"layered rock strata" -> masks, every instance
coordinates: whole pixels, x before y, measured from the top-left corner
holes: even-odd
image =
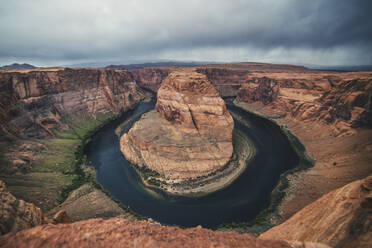
[[[94,118],[100,114],[124,111],[128,109],[134,104],[139,102],[143,97],[143,93],[134,81],[131,74],[125,71],[119,71],[107,69],[63,69],[52,71],[32,71],[25,73],[14,72],[10,73],[0,73],[0,134],[3,136],[23,138],[40,138],[53,137],[52,129],[55,128],[61,130],[68,129],[68,123],[64,123],[64,118],[70,115],[77,115],[87,118]]]
[[[132,163],[137,165],[141,168],[147,168],[156,172],[166,179],[183,180],[207,175],[223,167],[229,161],[233,151],[232,140],[233,120],[226,108],[225,102],[220,98],[217,91],[204,75],[190,71],[178,71],[170,74],[163,82],[158,92],[156,109],[145,114],[141,118],[128,133],[123,135],[121,139],[121,150],[126,158]]]

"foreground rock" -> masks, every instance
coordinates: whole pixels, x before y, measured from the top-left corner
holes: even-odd
[[[45,223],[46,221],[43,214],[41,210],[31,203],[28,203],[22,200],[18,200],[7,190],[4,182],[0,181],[0,235],[10,232],[15,232],[38,225]]]
[[[327,244],[333,247],[358,247],[363,248],[371,247],[372,241],[372,175],[365,179],[353,182],[339,189],[333,191],[322,197],[318,200],[302,209],[289,219],[280,225],[273,228],[261,235],[260,238],[271,239],[276,239],[295,240],[311,242],[319,242]]]
[[[325,248],[328,247],[320,244],[306,244],[299,242],[295,244],[291,244],[285,241],[260,240],[248,234],[240,234],[232,232],[223,232],[213,231],[202,228],[193,228],[183,229],[176,227],[161,226],[157,224],[149,222],[133,222],[120,218],[109,219],[111,220],[93,219],[70,224],[48,225],[40,226],[13,234],[0,237],[0,247],[7,247],[79,247],[165,247],[233,247],[256,248]]]
[[[155,110],[145,114],[132,128],[128,133],[123,135],[120,142],[121,150],[127,159],[141,168],[147,168],[159,174],[162,178],[176,181],[209,175],[225,166],[230,159],[233,151],[232,140],[233,120],[226,108],[225,102],[220,98],[217,91],[204,75],[190,71],[178,71],[170,74],[163,82],[158,92],[158,97]]]
[[[70,193],[68,198],[64,202],[48,212],[48,216],[53,217],[59,213],[64,212],[68,215],[71,221],[78,221],[87,219],[92,218],[108,218],[120,216],[125,217],[129,219],[134,219],[134,217],[127,212],[122,208],[108,196],[100,190],[94,187],[91,183],[88,183],[75,190]]]

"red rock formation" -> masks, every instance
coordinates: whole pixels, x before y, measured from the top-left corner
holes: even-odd
[[[172,72],[163,82],[158,92],[156,111],[152,111],[144,115],[133,127],[130,131],[121,138],[121,150],[127,159],[140,167],[145,166],[157,172],[165,178],[174,179],[184,179],[207,175],[224,166],[229,160],[232,154],[232,140],[233,120],[226,108],[224,101],[219,97],[218,93],[204,75],[189,71]]]
[[[16,145],[3,152],[4,158],[8,163],[0,168],[1,173],[10,174],[29,171],[33,155],[43,150],[43,145],[29,142],[28,139],[52,138],[55,131],[61,132],[71,130],[73,125],[82,126],[81,122],[98,119],[104,115],[111,116],[127,110],[143,99],[144,93],[135,83],[130,73],[123,71],[96,69],[61,69],[55,70],[38,70],[27,72],[0,72],[0,140],[8,138],[14,139],[22,145]],[[79,123],[72,123],[78,117]]]
[[[299,242],[295,244],[291,244],[285,241],[260,240],[248,234],[240,234],[233,232],[225,232],[213,231],[202,228],[193,228],[183,229],[176,227],[162,226],[158,224],[149,222],[133,222],[120,218],[114,218],[109,220],[93,219],[77,222],[71,224],[47,225],[37,227],[13,234],[0,237],[0,246],[5,248],[10,247],[28,247],[30,248],[53,247],[147,247],[217,247],[272,248],[326,248],[328,247],[320,244],[308,244]]]
[[[0,73],[0,134],[7,136],[17,136],[22,138],[33,137],[39,138],[52,136],[50,129],[55,127],[60,130],[67,129],[66,124],[61,121],[61,118],[74,114],[94,118],[96,114],[114,112],[125,111],[140,100],[144,95],[136,85],[130,73],[124,71],[89,69],[64,69],[56,71],[33,71],[26,73]]]
[[[0,235],[10,232],[15,232],[38,225],[43,224],[47,221],[43,214],[40,208],[37,207],[31,203],[28,203],[22,200],[17,199],[7,190],[4,182],[0,181]]]
[[[288,78],[283,78],[284,75],[279,75],[275,74],[271,75],[268,72],[267,76],[259,78],[255,76],[249,82],[242,85],[237,94],[237,100],[250,103],[260,103],[268,105],[282,115],[290,114],[294,118],[303,121],[311,121],[322,122],[333,127],[336,136],[353,134],[352,127],[368,127],[372,125],[371,108],[368,102],[372,93],[372,75],[365,73],[354,75],[351,79],[347,78],[342,79],[340,74],[338,79],[331,77],[327,74],[312,75],[315,73],[302,74],[300,78],[291,78],[299,75],[285,75]],[[347,74],[344,76],[351,76]]]
[[[283,223],[260,235],[260,238],[266,239],[289,240],[294,240],[306,242],[319,242],[327,244],[333,247],[355,247],[364,248],[371,247],[372,241],[372,175],[363,180],[358,180],[344,186],[325,195],[313,203],[307,206]]]
[[[372,127],[372,111],[366,106],[371,94],[371,74],[367,72],[351,73],[342,73],[313,71],[300,66],[266,64],[258,63],[238,63],[235,64],[211,65],[197,68],[198,72],[206,75],[208,79],[216,88],[221,96],[237,96],[237,100],[267,104],[271,101],[273,107],[283,115],[289,113],[295,118],[302,120],[324,121],[332,125],[336,136],[353,134],[351,127]],[[148,68],[136,70],[132,73],[140,85],[155,92],[160,87],[161,79],[164,79],[171,69],[166,68]]]

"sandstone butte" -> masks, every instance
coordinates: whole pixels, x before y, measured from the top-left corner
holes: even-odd
[[[232,133],[234,126],[233,120],[227,109],[224,101],[214,87],[204,75],[190,70],[174,71],[165,79],[158,90],[156,108],[142,116],[140,120],[134,124],[130,131],[122,136],[120,143],[121,151],[128,160],[141,168],[146,167],[158,173],[165,179],[180,181],[191,178],[205,176],[221,168],[227,164],[233,154]]]

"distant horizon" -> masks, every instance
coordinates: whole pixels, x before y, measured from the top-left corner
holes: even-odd
[[[72,64],[62,65],[40,65],[30,62],[13,62],[6,64],[0,64],[0,69],[1,67],[10,66],[16,64],[21,65],[25,64],[33,66],[39,68],[58,67],[83,68],[102,68],[110,66],[129,66],[150,64],[165,63],[183,63],[196,64],[189,66],[194,66],[212,64],[225,64],[248,63],[258,63],[267,64],[286,65],[303,66],[310,69],[332,69],[332,68],[341,70],[349,68],[350,69],[354,68],[365,69],[367,68],[370,71],[372,71],[372,64],[361,64],[339,65],[325,65],[305,63],[276,63],[256,61],[235,61],[231,62],[227,61],[192,61],[184,60],[186,61],[178,60],[145,60],[131,63],[119,62],[115,63],[105,62],[93,62]],[[158,66],[157,64],[153,66]]]

